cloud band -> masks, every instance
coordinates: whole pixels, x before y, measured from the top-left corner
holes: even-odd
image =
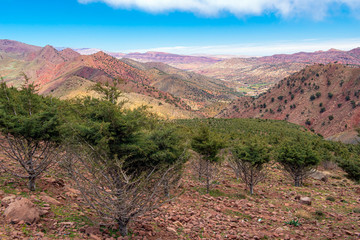
[[[353,11],[357,12],[360,8],[360,0],[78,0],[79,2],[84,4],[94,2],[103,2],[115,8],[130,9],[139,9],[147,12],[158,13],[173,11],[193,12],[194,13],[209,16],[215,16],[223,12],[227,12],[237,16],[256,15],[260,15],[266,13],[274,13],[285,17],[289,17],[295,15],[301,15],[305,14],[317,19],[323,19],[332,9],[341,9],[345,8],[351,12]]]

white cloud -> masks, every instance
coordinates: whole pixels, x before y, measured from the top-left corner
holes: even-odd
[[[360,0],[78,0],[80,3],[103,2],[115,8],[130,9],[140,9],[147,12],[158,13],[172,11],[179,11],[192,12],[198,14],[209,16],[215,16],[222,12],[228,12],[237,16],[254,15],[258,15],[269,12],[279,14],[285,17],[298,16],[309,15],[315,19],[322,19],[331,11],[342,6],[348,7],[350,11],[357,12],[360,8]]]
[[[151,51],[166,52],[178,54],[193,55],[228,55],[251,56],[266,56],[276,54],[290,54],[300,52],[312,52],[321,50],[325,51],[333,48],[341,50],[350,50],[354,48],[360,47],[360,39],[349,39],[329,40],[303,39],[305,40],[293,42],[270,42],[258,44],[243,44],[225,45],[203,46],[186,46],[164,47],[145,49],[135,49],[125,51],[127,52],[144,52]]]

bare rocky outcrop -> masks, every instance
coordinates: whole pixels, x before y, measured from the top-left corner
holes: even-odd
[[[61,203],[57,200],[51,197],[46,195],[47,194],[42,194],[40,197],[41,200],[47,203],[58,206],[59,205],[61,205]]]
[[[27,224],[32,224],[37,222],[40,218],[40,211],[36,205],[34,204],[29,200],[25,198],[21,198],[20,200],[17,200],[9,204],[9,205],[5,210],[4,214],[5,218],[5,220],[11,223],[25,222]]]
[[[320,171],[316,171],[312,173],[309,176],[314,179],[319,180],[326,182],[328,181],[328,176],[324,173]]]
[[[305,205],[311,205],[312,201],[313,200],[309,197],[300,197],[299,201],[301,201],[299,202]]]

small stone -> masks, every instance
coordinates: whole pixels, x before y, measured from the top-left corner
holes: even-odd
[[[310,197],[301,197],[300,199],[300,203],[307,205],[311,205],[312,201]]]
[[[55,199],[49,196],[40,196],[40,198],[41,200],[50,204],[58,206],[59,205],[61,205],[61,203]]]
[[[172,232],[176,234],[177,232],[174,228],[170,227],[167,227],[167,230],[170,232]]]
[[[328,181],[328,176],[322,172],[320,171],[316,171],[308,176],[310,176],[310,177],[314,179],[319,180],[326,182]]]
[[[103,240],[101,238],[93,234],[90,234],[89,237],[94,240]]]

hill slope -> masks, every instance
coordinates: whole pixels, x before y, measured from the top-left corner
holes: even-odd
[[[328,51],[319,51],[311,53],[302,52],[293,54],[282,54],[270,56],[253,58],[236,58],[224,60],[201,68],[191,69],[198,73],[208,76],[238,83],[243,87],[250,87],[255,84],[262,84],[267,87],[296,72],[302,70],[305,66],[317,63],[325,64],[335,62],[346,64],[360,64],[360,47],[349,51],[343,51],[331,49]]]
[[[284,79],[266,93],[261,95],[259,98],[243,97],[235,101],[217,115],[220,118],[260,118],[288,120],[288,121],[305,126],[327,137],[334,135],[338,133],[358,127],[360,122],[360,68],[347,66],[339,64],[330,64],[326,65],[318,64],[317,65],[309,66],[299,72]]]
[[[191,70],[196,69],[200,67],[204,67],[222,60],[222,59],[214,57],[197,56],[181,55],[162,52],[148,52],[144,53],[129,53],[122,57],[127,58],[142,62],[160,62],[185,70]]]
[[[176,112],[176,108],[182,111],[192,111],[201,109],[212,105],[218,102],[229,102],[237,98],[237,93],[231,88],[226,86],[223,81],[209,78],[198,74],[186,72],[161,63],[156,63],[146,64],[127,59],[121,60],[115,58],[103,52],[98,52],[91,55],[82,55],[70,49],[57,50],[51,46],[46,46],[42,48],[33,47],[15,42],[11,45],[20,45],[19,49],[25,49],[24,55],[17,55],[17,57],[13,57],[13,52],[0,51],[0,76],[3,76],[8,83],[18,86],[22,83],[23,79],[20,74],[21,72],[25,73],[40,86],[40,93],[45,94],[52,94],[61,97],[74,96],[75,94],[84,95],[87,90],[81,87],[83,83],[89,81],[93,83],[112,81],[113,78],[120,78],[125,81],[120,87],[124,92],[140,94],[147,97],[142,98],[136,97],[136,99],[147,99],[145,103],[150,102],[156,103],[156,107],[169,104],[173,106],[171,112]],[[148,97],[160,100],[160,102],[150,100]],[[161,115],[169,115],[162,112]],[[128,96],[138,96],[133,94]]]

